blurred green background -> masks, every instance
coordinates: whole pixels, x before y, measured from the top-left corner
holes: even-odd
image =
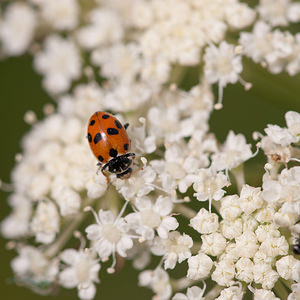
[[[262,131],[268,123],[284,126],[284,113],[289,110],[300,111],[300,75],[291,77],[286,74],[276,75],[271,75],[265,70],[246,60],[244,65],[246,69],[241,76],[246,80],[253,83],[253,88],[247,93],[240,84],[227,87],[224,92],[224,109],[214,112],[211,118],[211,131],[215,133],[220,140],[224,141],[230,128],[236,133],[244,133],[248,141],[252,141],[252,131]],[[29,110],[35,111],[39,119],[43,118],[42,107],[48,103],[53,103],[47,94],[41,88],[41,78],[32,70],[32,60],[29,55],[17,58],[10,58],[0,62],[0,106],[1,116],[0,120],[1,142],[1,161],[0,178],[6,182],[10,182],[10,173],[15,163],[15,154],[21,152],[20,144],[22,136],[31,128],[23,120],[24,113]],[[130,299],[151,299],[151,292],[146,289],[137,287],[137,272],[130,267],[130,263],[126,263],[125,267],[121,273],[107,276],[102,269],[101,280],[96,299],[114,300],[123,297]],[[0,254],[1,266],[1,276],[0,283],[1,299],[41,299],[42,296],[35,294],[26,288],[22,287],[16,287],[13,282],[13,278],[10,266],[10,261],[15,255],[14,251],[5,250],[6,240],[0,238],[1,242]],[[258,185],[263,171],[262,155],[260,155],[246,165],[248,172],[248,184]],[[73,290],[66,290],[62,289],[57,296],[43,296],[45,300],[58,298],[75,299],[77,292]],[[7,193],[1,191],[1,220],[9,213],[10,209],[6,203]]]

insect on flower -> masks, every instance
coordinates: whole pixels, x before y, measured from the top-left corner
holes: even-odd
[[[300,237],[297,239],[296,239],[295,243],[293,245],[293,250],[294,254],[299,255],[300,253]]]
[[[106,170],[117,175],[117,178],[124,179],[130,177],[132,170],[131,166],[136,155],[130,151],[131,144],[126,130],[129,124],[127,123],[123,126],[118,119],[109,113],[100,111],[95,113],[89,118],[88,132],[87,136],[90,147],[93,153],[98,160],[99,168],[105,177],[109,176],[103,172]]]

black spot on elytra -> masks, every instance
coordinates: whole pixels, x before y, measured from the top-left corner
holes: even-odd
[[[100,162],[103,162],[104,158],[100,155],[99,154],[98,159]]]
[[[110,116],[106,114],[103,114],[102,117],[102,119],[108,119]]]
[[[101,134],[99,133],[97,133],[94,138],[94,144],[97,144],[102,138]]]
[[[121,129],[122,128],[122,124],[117,120],[115,120],[115,125],[116,123],[117,128]]]
[[[109,155],[112,157],[116,157],[118,155],[118,151],[115,149],[111,148],[109,152]]]
[[[120,132],[115,128],[108,128],[107,131],[108,135],[116,135]]]
[[[90,144],[92,141],[92,137],[90,133],[88,133],[88,140]]]
[[[95,120],[92,120],[89,125],[92,126],[95,124]]]
[[[129,148],[129,144],[125,143],[124,146],[124,150],[126,150],[126,152]]]

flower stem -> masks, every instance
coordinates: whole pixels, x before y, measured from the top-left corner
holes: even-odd
[[[231,173],[234,175],[236,182],[239,194],[242,188],[245,183],[244,172],[243,164],[241,164],[241,165],[233,169],[231,169]]]
[[[87,214],[82,212],[81,212],[73,219],[70,222],[68,226],[57,239],[53,244],[49,246],[49,248],[45,250],[44,255],[49,258],[50,258],[56,255],[63,247],[67,242],[71,236],[74,232],[74,231],[79,225]]]
[[[287,296],[288,298],[289,293],[286,287],[282,282],[281,280],[278,280],[276,284],[273,289],[276,295],[281,299],[287,299]]]
[[[44,251],[44,255],[49,258],[50,258],[56,255],[64,246],[68,241],[73,234],[76,228],[80,225],[84,218],[88,215],[84,212],[81,212],[76,215],[76,217],[72,219],[69,223],[67,227],[56,240],[53,244],[49,245],[49,247]],[[85,207],[94,203],[96,199],[89,199],[88,201],[84,201]]]
[[[202,244],[201,242],[194,242],[192,248],[191,247],[191,252],[193,255],[198,254]]]
[[[171,279],[171,283],[173,291],[174,292],[179,291],[185,289],[198,282],[199,281],[192,280],[185,277],[184,278],[178,279]]]
[[[196,216],[196,212],[192,209],[188,207],[183,204],[178,204],[176,205],[175,206],[175,212],[177,212],[189,219],[190,219]]]
[[[224,288],[224,287],[217,285],[215,285],[208,293],[205,297],[206,300],[213,300],[217,298],[217,297]]]

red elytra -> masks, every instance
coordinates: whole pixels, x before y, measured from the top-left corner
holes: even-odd
[[[103,174],[108,178],[104,171],[108,171],[117,175],[117,178],[125,179],[131,175],[132,171],[131,166],[135,157],[134,153],[130,152],[131,146],[130,140],[126,131],[128,124],[122,125],[118,119],[110,113],[101,111],[93,113],[89,120],[87,137],[91,149],[93,153],[98,160],[98,164],[100,167]]]

